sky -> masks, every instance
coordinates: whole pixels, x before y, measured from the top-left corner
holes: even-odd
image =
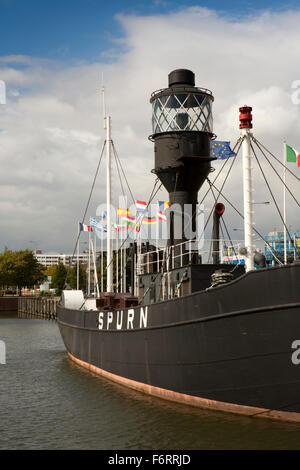
[[[253,107],[254,136],[281,160],[283,138],[293,147],[300,150],[300,76],[299,65],[300,35],[300,1],[262,1],[166,1],[162,0],[101,2],[96,0],[0,0],[0,80],[6,84],[6,104],[0,104],[0,252],[6,246],[11,249],[41,249],[46,252],[73,252],[79,222],[82,218],[105,138],[101,81],[104,76],[106,108],[112,119],[112,137],[135,199],[148,200],[156,177],[150,172],[154,165],[153,145],[148,138],[151,133],[151,106],[148,99],[153,91],[166,87],[169,72],[178,68],[187,68],[195,72],[196,85],[213,91],[214,130],[218,140],[229,140],[233,146],[239,137],[238,108],[245,104]],[[256,228],[263,234],[282,229],[282,222],[258,168],[254,168],[254,199],[256,203],[270,201],[270,205],[256,204],[255,209]],[[235,169],[225,186],[224,193],[241,211],[242,207],[241,178],[241,158],[238,158]],[[87,217],[96,215],[98,205],[105,201],[105,167],[103,159]],[[226,222],[232,237],[240,238],[243,223],[230,207],[226,207]],[[299,230],[299,208],[288,194],[287,199],[287,218],[290,231]],[[277,176],[267,170],[267,162],[260,156],[279,204],[282,209],[282,186]],[[288,174],[286,180],[298,201],[300,195],[298,181]],[[116,203],[120,188],[117,171],[113,168],[113,198]],[[156,198],[163,200],[168,196],[161,189]],[[300,169],[288,163],[290,169],[299,176]],[[214,166],[217,172],[222,162],[215,162]],[[207,215],[212,200],[207,199]]]

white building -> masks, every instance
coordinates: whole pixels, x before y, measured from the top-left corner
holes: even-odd
[[[52,253],[44,253],[38,250],[33,254],[39,263],[46,267],[49,267],[61,263],[66,266],[75,265],[78,259],[80,263],[88,263],[88,253],[80,253],[79,255],[75,254],[73,257],[72,254]]]

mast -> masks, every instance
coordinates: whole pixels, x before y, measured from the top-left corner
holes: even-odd
[[[91,259],[90,255],[91,247],[91,233],[89,229],[88,238],[88,242],[89,246],[88,251],[88,295],[90,295],[91,291]]]
[[[112,237],[111,210],[111,117],[106,115],[105,92],[103,74],[102,75],[102,88],[103,104],[104,124],[104,128],[106,131],[106,166],[107,178],[106,191],[107,213],[107,281],[106,292],[113,292],[113,260]]]
[[[284,264],[287,264],[287,239],[286,218],[286,143],[284,139],[283,144],[283,163],[284,167],[283,174],[283,211],[284,231]]]
[[[100,241],[101,245],[99,246],[101,246],[100,251],[101,249],[101,267],[100,271],[101,275],[101,292],[105,291],[104,290],[103,275],[103,237],[104,229],[102,229],[101,233],[101,237]]]
[[[78,291],[79,289],[79,256],[80,240],[80,226],[78,222],[78,230],[77,247],[77,286],[76,286]]]
[[[244,205],[244,227],[245,247],[247,251],[245,257],[245,262],[246,272],[254,269],[254,257],[253,234],[253,218],[252,173],[252,158],[250,149],[250,145],[252,122],[252,113],[251,115],[252,108],[246,105],[240,108],[239,107],[240,114],[239,118],[240,122],[241,135],[243,139],[242,143],[243,177]]]
[[[106,126],[107,134],[106,141],[107,159],[106,163],[107,175],[107,195],[106,193],[107,201],[107,262],[107,292],[113,292],[113,258],[112,235],[111,212],[111,120],[110,116],[106,116]]]

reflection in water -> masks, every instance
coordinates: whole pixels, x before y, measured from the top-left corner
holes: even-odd
[[[0,320],[0,339],[6,342],[7,356],[6,365],[0,365],[0,449],[97,449],[101,450],[128,449],[174,450],[211,449],[300,449],[300,426],[295,424],[287,424],[265,420],[257,420],[175,404],[156,398],[147,396],[109,381],[82,368],[69,360],[55,322],[3,316]]]

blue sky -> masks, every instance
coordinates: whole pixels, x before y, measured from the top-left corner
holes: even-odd
[[[188,0],[152,0],[148,1],[122,0],[103,1],[95,0],[0,0],[0,56],[11,55],[24,55],[69,61],[76,60],[92,61],[106,58],[101,55],[104,51],[110,50],[112,54],[109,59],[122,50],[122,37],[123,33],[121,24],[117,21],[116,16],[120,13],[146,16],[170,13],[190,6],[201,6],[220,11],[226,16],[254,15],[263,9],[282,10],[300,8],[299,1],[291,0],[287,2],[280,0],[251,1],[245,0],[231,0],[226,2],[219,0],[202,1]]]
[[[296,149],[300,149],[300,101],[291,99],[295,92],[300,97],[299,49],[300,43],[300,0],[287,3],[278,0],[246,1],[141,0],[112,1],[80,0],[0,0],[0,78],[6,85],[7,95],[6,104],[0,106],[0,252],[5,245],[13,249],[30,247],[29,240],[37,241],[37,247],[45,251],[72,251],[73,243],[86,201],[105,135],[103,128],[103,105],[100,91],[102,74],[105,82],[107,110],[112,117],[113,139],[127,175],[134,197],[140,200],[147,200],[154,184],[153,167],[153,144],[147,139],[151,132],[151,107],[148,99],[154,90],[167,86],[168,73],[177,68],[189,68],[195,72],[196,84],[212,90],[215,98],[213,108],[215,133],[219,140],[229,140],[234,144],[239,136],[238,111],[240,106],[247,104],[253,107],[254,131],[258,139],[281,159],[283,138]],[[270,204],[268,215],[257,206],[255,221],[262,234],[282,226],[274,205]],[[101,168],[89,216],[96,216],[97,206],[105,201],[105,166]],[[241,209],[240,176],[241,168],[237,168],[225,193]],[[294,202],[289,200],[288,221],[294,231],[299,229],[299,216]],[[270,195],[257,174],[255,201],[269,201]],[[239,228],[242,224],[233,211],[226,210],[227,226]],[[160,191],[158,200],[166,200],[166,192]],[[271,189],[282,191],[279,181]],[[113,197],[117,198],[120,189],[116,188]]]

